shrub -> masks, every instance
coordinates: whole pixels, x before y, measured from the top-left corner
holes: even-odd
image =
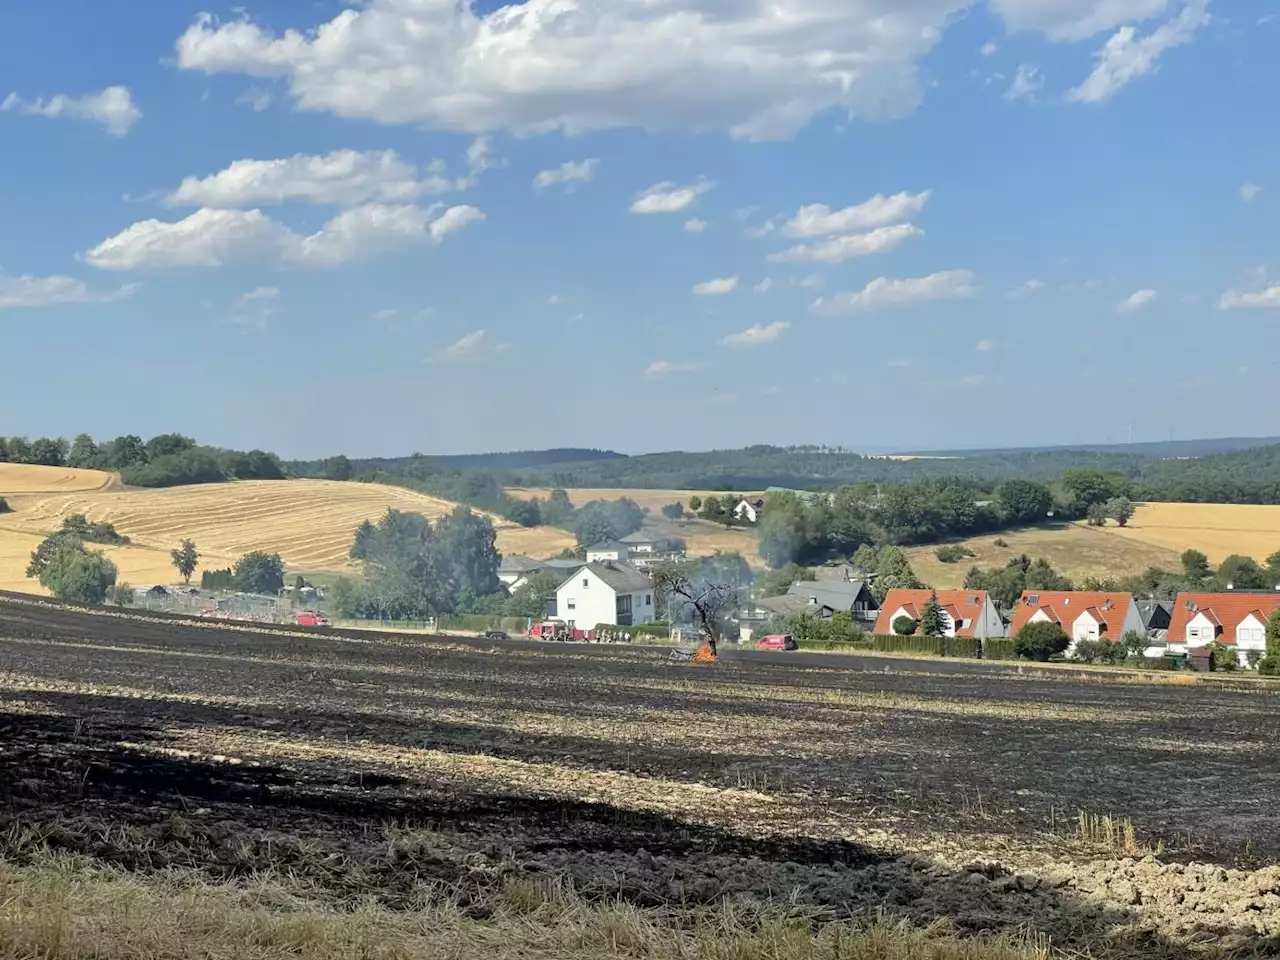
[[[1239,664],[1236,652],[1233,648],[1219,643],[1214,643],[1211,650],[1211,669],[1215,671],[1233,672],[1239,669]]]
[[[1127,657],[1127,649],[1123,644],[1114,642],[1104,637],[1097,640],[1082,639],[1076,643],[1071,655],[1071,659],[1086,663],[1109,664],[1113,665],[1122,662]]]
[[[224,569],[202,571],[201,582],[201,589],[209,591],[230,590],[234,588],[234,571],[230,568]]]
[[[121,582],[111,587],[107,593],[107,600],[116,606],[121,607],[128,607],[133,605],[135,601],[135,591],[133,587],[127,583]]]
[[[1015,651],[1019,657],[1040,662],[1046,662],[1052,657],[1062,653],[1070,646],[1070,639],[1062,630],[1060,626],[1049,621],[1039,621],[1026,624],[1015,637]]]
[[[895,634],[899,636],[910,636],[914,635],[918,627],[918,622],[912,617],[903,614],[894,619],[891,626]]]
[[[243,556],[237,561],[234,570],[234,584],[237,589],[248,593],[269,594],[278,594],[284,587],[284,564],[279,554],[270,554],[260,551],[254,551]]]
[[[73,514],[64,518],[59,533],[86,542],[108,545],[121,545],[130,543],[129,538],[118,533],[112,524],[105,522],[91,522],[82,514]]]
[[[936,656],[965,657],[977,658],[979,654],[979,641],[970,637],[935,637],[891,635],[875,635],[870,638],[872,649],[878,652],[923,654]]]
[[[11,512],[11,508],[3,497],[0,497],[0,514]]]
[[[39,575],[39,582],[60,601],[99,604],[105,600],[110,589],[116,583],[117,571],[115,565],[100,552],[87,550],[81,542],[68,538],[49,538],[55,540],[55,546]]]
[[[660,509],[663,516],[669,519],[681,519],[684,515],[684,508],[681,503],[677,502],[665,505]]]
[[[1018,658],[1015,649],[1015,640],[1004,638],[990,638],[983,641],[982,648],[984,658],[994,660],[1013,660]]]
[[[977,556],[973,551],[959,544],[951,544],[938,547],[935,551],[935,556],[941,562],[950,564],[959,562],[964,559]]]

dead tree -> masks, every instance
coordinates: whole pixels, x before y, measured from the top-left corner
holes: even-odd
[[[653,578],[655,590],[669,606],[675,604],[682,609],[688,607],[692,612],[695,623],[708,644],[713,655],[717,654],[726,615],[739,607],[741,603],[738,589],[728,584],[709,582],[699,578],[691,578],[679,570],[667,568],[656,571]]]

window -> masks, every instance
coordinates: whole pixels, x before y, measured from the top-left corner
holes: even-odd
[[[652,594],[646,594],[645,599],[645,606],[652,606]]]
[[[588,588],[589,586],[589,579],[587,578],[583,578],[582,583],[583,588]]]
[[[631,614],[632,610],[632,596],[628,594],[617,596],[616,605],[616,611],[619,616],[627,616]]]
[[[572,599],[568,600],[566,605],[568,610],[576,610],[576,601]]]

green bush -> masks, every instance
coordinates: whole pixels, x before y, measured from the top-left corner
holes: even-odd
[[[201,589],[209,591],[231,591],[234,587],[234,573],[232,569],[203,570],[201,576]]]
[[[1051,657],[1063,653],[1070,645],[1070,638],[1066,635],[1058,624],[1046,620],[1029,623],[1022,627],[1015,638],[1015,651],[1020,657],[1046,663]]]
[[[1014,660],[1019,659],[1015,650],[1015,641],[1007,638],[991,638],[983,641],[983,655],[985,659],[996,660]]]
[[[634,626],[628,629],[633,635],[663,638],[669,638],[671,634],[670,626],[664,622],[654,622]]]
[[[1212,645],[1211,660],[1211,667],[1213,671],[1232,672],[1239,670],[1239,662],[1234,648],[1216,642]]]
[[[958,544],[951,544],[938,547],[935,551],[936,558],[941,562],[950,564],[959,562],[964,559],[977,556],[974,552],[963,546]]]
[[[117,567],[100,552],[87,550],[81,542],[66,537],[55,541],[56,545],[39,575],[39,582],[59,600],[82,603],[97,604],[103,603],[117,579]]]
[[[980,645],[977,639],[970,637],[937,637],[890,635],[875,635],[871,637],[871,648],[877,652],[923,654],[927,655],[978,658]]]
[[[108,545],[124,545],[130,543],[129,538],[118,533],[112,524],[105,522],[91,522],[82,514],[72,514],[64,517],[59,533],[86,542]]]
[[[11,508],[3,497],[0,497],[0,514],[11,512]]]
[[[440,630],[459,630],[471,632],[484,632],[490,630],[503,630],[512,635],[522,635],[527,632],[529,623],[527,618],[497,616],[478,614],[441,614],[437,619],[437,625]]]
[[[868,652],[874,649],[872,641],[864,639],[847,641],[834,641],[803,639],[796,639],[798,649],[811,651],[842,652],[852,653],[861,651]]]
[[[1185,661],[1168,656],[1160,656],[1162,657],[1150,658],[1145,657],[1140,659],[1139,663],[1142,669],[1164,671],[1175,671],[1183,668]]]
[[[913,636],[918,628],[918,622],[913,618],[904,614],[899,616],[894,619],[891,625],[894,632],[897,636],[908,637]]]
[[[111,587],[107,593],[107,600],[116,606],[121,607],[129,607],[134,604],[136,597],[134,588],[128,584],[121,582]]]

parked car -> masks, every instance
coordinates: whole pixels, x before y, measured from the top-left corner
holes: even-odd
[[[295,617],[295,624],[301,626],[328,626],[329,620],[325,617],[312,611],[299,611]]]
[[[505,641],[510,639],[508,633],[504,630],[487,630],[484,635],[487,639],[495,641]]]
[[[756,649],[793,651],[798,649],[798,645],[793,636],[788,634],[769,634],[755,642]]]

